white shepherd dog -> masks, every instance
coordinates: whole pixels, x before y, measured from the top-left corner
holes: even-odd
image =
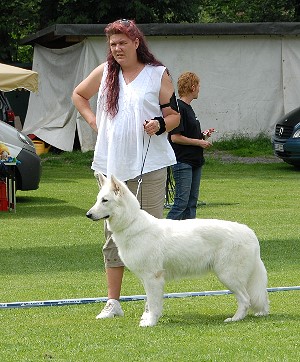
[[[120,256],[124,263],[142,282],[146,292],[147,300],[145,310],[141,318],[140,326],[155,326],[162,313],[164,288],[166,280],[191,276],[200,276],[209,271],[214,272],[220,281],[235,294],[238,306],[236,313],[230,318],[225,319],[225,322],[243,320],[251,306],[256,316],[263,316],[268,314],[269,306],[267,291],[267,273],[260,256],[260,248],[258,240],[254,232],[246,226],[235,222],[213,219],[172,220],[162,219],[157,219],[141,209],[138,201],[123,182],[119,181],[113,176],[109,179],[101,174],[96,174],[100,190],[95,205],[85,214],[92,220],[107,219],[108,228],[113,234],[113,238],[118,248]]]

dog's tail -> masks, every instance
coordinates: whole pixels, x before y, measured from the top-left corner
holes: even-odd
[[[250,301],[252,310],[254,311],[255,315],[260,316],[267,315],[269,312],[269,302],[267,288],[267,273],[264,265],[259,256],[257,262],[255,266],[251,277],[249,281],[247,290],[250,297]]]

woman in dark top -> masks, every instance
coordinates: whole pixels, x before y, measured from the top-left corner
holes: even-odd
[[[199,193],[201,174],[202,167],[205,161],[203,155],[203,149],[211,147],[211,143],[206,140],[214,130],[212,128],[204,132],[201,131],[201,126],[193,109],[190,104],[193,100],[198,98],[200,87],[200,79],[195,73],[189,72],[185,72],[179,78],[177,83],[179,95],[178,104],[181,116],[180,125],[169,133],[169,139],[176,155],[177,163],[172,168],[175,184],[175,190],[174,203],[166,218],[179,220],[184,219],[191,219],[196,217],[196,211]]]

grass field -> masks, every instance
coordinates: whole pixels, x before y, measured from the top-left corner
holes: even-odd
[[[257,319],[250,314],[244,321],[226,325],[223,320],[234,313],[236,305],[233,295],[172,299],[165,299],[164,314],[156,328],[138,328],[139,319],[143,309],[143,301],[123,303],[125,318],[101,321],[94,319],[104,305],[100,303],[59,307],[0,309],[1,334],[0,361],[84,361],[238,361],[300,361],[299,337],[300,333],[299,291],[269,293],[271,312],[269,317]],[[101,247],[103,239],[103,222],[93,223],[84,216],[94,202],[98,189],[90,168],[92,154],[75,152],[43,156],[43,175],[39,190],[17,193],[17,213],[0,213],[1,239],[0,267],[1,303],[8,302],[76,298],[106,297],[106,286]],[[203,170],[200,200],[206,202],[198,210],[198,217],[227,219],[245,223],[254,229],[260,240],[262,258],[268,271],[269,287],[290,286],[300,285],[299,218],[300,172],[283,163],[224,163],[209,156]],[[168,283],[166,293],[226,289],[213,276],[209,275],[199,280],[185,280]],[[121,295],[145,294],[141,284],[130,272],[126,271]]]

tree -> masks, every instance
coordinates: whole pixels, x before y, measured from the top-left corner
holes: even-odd
[[[202,0],[200,7],[200,16],[199,18],[200,22],[233,22],[237,23],[262,22],[293,22],[300,21],[300,0],[254,0],[250,1],[242,0]]]
[[[87,0],[83,1],[73,0],[59,0],[53,1],[51,8],[55,8],[56,12],[51,9],[50,13],[44,11],[44,5],[48,4],[48,0],[42,0],[41,10],[48,18],[48,23],[102,23],[106,24],[115,20],[124,18],[133,19],[138,23],[149,23],[160,22],[164,23],[195,22],[198,20],[198,16],[199,0],[191,0],[188,2],[184,2],[176,0],[152,0],[142,1],[138,0],[128,1],[111,1]]]
[[[13,0],[9,1],[0,1],[0,36],[1,40],[0,49],[0,61],[8,63],[19,61],[19,40],[26,35],[36,31],[36,24],[38,23],[39,15],[37,4],[38,0],[28,0],[25,2],[22,0]],[[22,61],[30,61],[30,57],[26,59]]]

